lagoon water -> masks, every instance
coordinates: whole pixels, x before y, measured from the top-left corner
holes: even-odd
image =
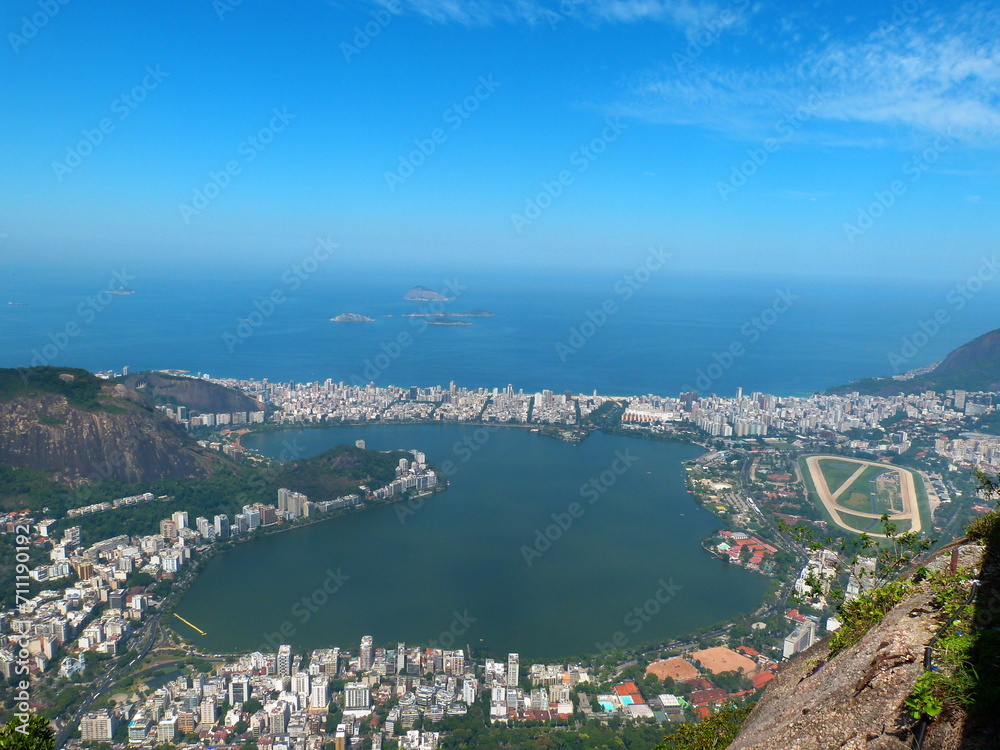
[[[502,655],[515,650],[530,658],[562,658],[594,652],[618,633],[631,645],[684,634],[757,607],[769,580],[709,556],[698,544],[718,523],[685,490],[682,462],[702,453],[700,447],[594,434],[581,444],[564,443],[518,428],[504,428],[488,434],[472,426],[414,425],[294,430],[246,437],[246,444],[274,456],[292,441],[307,456],[362,437],[371,449],[417,448],[438,466],[451,459],[457,465],[449,487],[409,514],[399,506],[387,506],[300,528],[237,547],[211,560],[176,610],[209,634],[195,637],[201,646],[216,651],[236,651],[288,642],[301,649],[336,645],[355,650],[362,635],[371,634],[379,644],[406,642],[469,645]],[[632,465],[620,474],[605,474],[606,491],[581,494],[581,486],[610,468],[623,457]],[[524,554],[554,521],[553,513],[566,525],[541,555]],[[671,600],[637,616],[633,610],[656,598]],[[337,592],[302,603],[326,585]],[[567,524],[570,504],[579,503],[582,510]],[[328,570],[346,577],[338,588]]]

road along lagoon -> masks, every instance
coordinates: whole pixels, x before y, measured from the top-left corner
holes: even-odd
[[[302,456],[363,438],[370,450],[415,449],[426,452],[427,460],[450,471],[450,488],[424,500],[379,507],[242,544],[210,561],[176,609],[209,635],[196,637],[198,646],[217,652],[253,650],[287,642],[300,649],[334,646],[356,649],[362,635],[370,634],[381,644],[402,641],[448,648],[469,645],[503,655],[514,650],[529,658],[564,658],[592,653],[615,641],[630,646],[681,636],[758,607],[769,579],[710,556],[699,543],[720,524],[686,492],[682,462],[704,452],[696,446],[593,434],[580,444],[565,443],[524,429],[444,425],[408,425],[294,430],[246,436],[243,444],[272,456],[292,448]]]

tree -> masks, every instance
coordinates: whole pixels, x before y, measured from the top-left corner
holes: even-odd
[[[26,724],[16,717],[10,720],[0,731],[0,747],[4,750],[53,750],[55,743],[55,735],[48,722],[40,716],[31,714]]]

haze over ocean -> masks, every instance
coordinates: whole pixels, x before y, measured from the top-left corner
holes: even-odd
[[[644,283],[626,279],[626,272],[446,273],[393,270],[376,274],[345,270],[333,257],[306,271],[266,273],[237,269],[231,274],[169,278],[123,269],[130,296],[98,294],[104,289],[121,286],[110,267],[55,279],[38,271],[7,273],[0,282],[0,364],[6,368],[45,363],[99,370],[178,368],[223,377],[375,382],[402,386],[456,383],[465,387],[494,386],[610,394],[675,394],[686,387],[729,395],[738,387],[783,395],[803,395],[861,377],[894,374],[938,360],[955,347],[995,327],[1000,284],[989,278],[976,294],[952,280],[932,282],[807,278],[743,278],[673,273],[667,262]],[[470,327],[425,326],[402,313],[424,311],[465,312],[480,308],[494,313],[494,318],[472,318]],[[402,300],[414,284],[443,290],[448,282],[458,289],[457,300],[436,306]],[[328,319],[346,311],[376,318],[371,324],[335,324]],[[942,309],[948,321],[935,332],[926,324]],[[904,338],[923,344],[904,350]]]

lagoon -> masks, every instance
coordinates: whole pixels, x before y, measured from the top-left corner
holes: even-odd
[[[364,439],[371,450],[418,449],[437,466],[454,465],[449,488],[420,503],[379,507],[242,544],[212,559],[176,608],[179,614],[207,632],[207,636],[190,635],[200,647],[216,653],[269,649],[286,642],[298,649],[338,646],[355,652],[362,635],[371,634],[378,645],[404,643],[475,648],[502,656],[511,650],[533,659],[561,659],[593,653],[617,640],[629,646],[680,636],[757,607],[769,580],[710,556],[699,544],[719,523],[686,492],[682,462],[702,454],[698,446],[593,433],[581,444],[566,443],[523,429],[444,425],[375,426],[299,429],[245,436],[244,444],[275,457],[290,446],[303,455],[314,455],[338,444]]]

